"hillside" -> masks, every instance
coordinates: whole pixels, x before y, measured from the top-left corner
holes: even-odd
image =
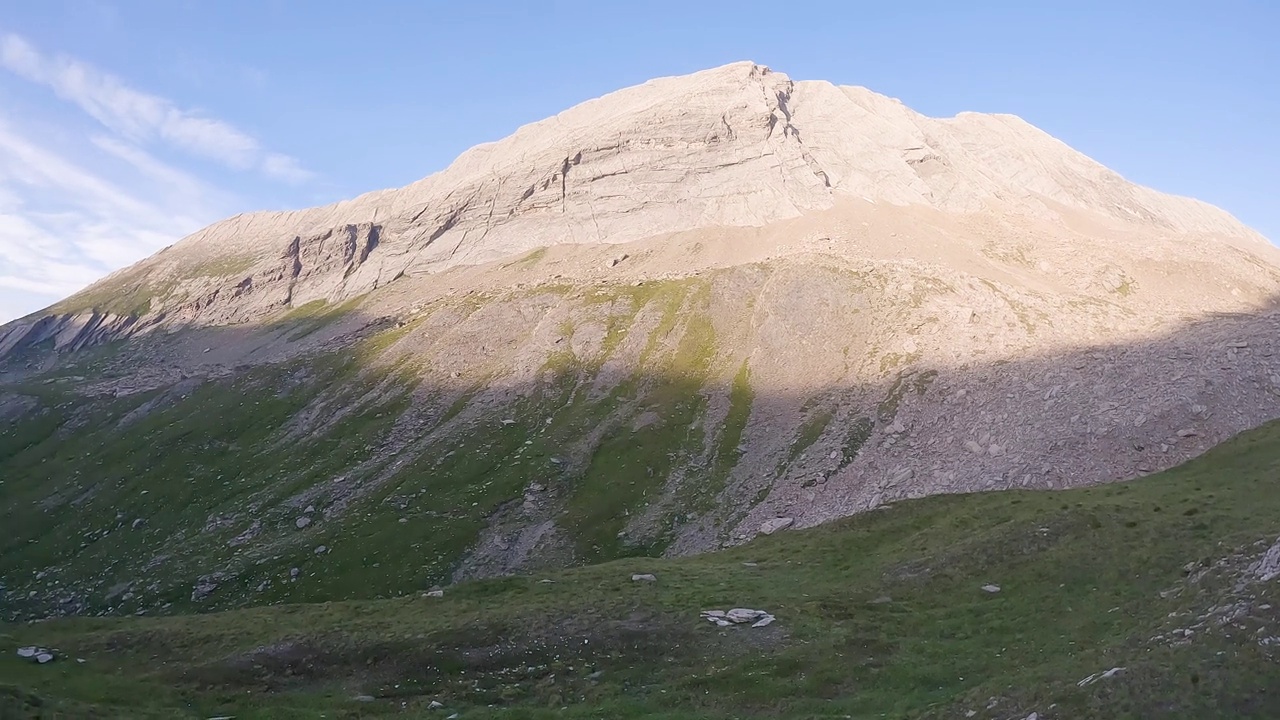
[[[1225,439],[1280,416],[1280,356],[1276,344],[1277,250],[1219,209],[1136,186],[1016,118],[975,114],[932,120],[865,89],[798,81],[746,62],[612,93],[464,154],[451,167],[416,184],[306,211],[246,215],[219,223],[43,312],[0,329],[0,543],[4,619],[171,613],[294,602],[385,599],[474,578],[540,572],[631,557],[673,558],[739,546],[767,530],[795,531],[921,496],[986,490],[1072,488],[1145,476],[1194,458]]]
[[[306,718],[441,717],[484,718],[948,718],[1072,720],[1128,718],[1274,718],[1280,711],[1277,647],[1280,563],[1280,426],[1272,424],[1227,442],[1185,466],[1129,483],[1058,492],[1005,491],[914,500],[809,530],[776,534],[724,552],[674,559],[628,559],[572,570],[458,584],[436,598],[424,594],[371,602],[291,604],[222,613],[154,618],[78,619],[0,627],[5,646],[51,648],[59,659],[40,666],[6,651],[0,657],[0,717]],[[777,619],[763,628],[708,624],[700,611],[735,607],[766,609]]]

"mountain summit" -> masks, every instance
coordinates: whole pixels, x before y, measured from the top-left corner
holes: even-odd
[[[750,62],[612,92],[463,154],[447,169],[412,185],[310,210],[245,214],[218,223],[44,311],[0,329],[0,462],[4,566],[18,614],[149,611],[167,602],[218,608],[269,601],[391,595],[461,579],[622,557],[698,553],[931,494],[1014,488],[1062,488],[1131,478],[1169,467],[1280,414],[1280,350],[1274,330],[1280,254],[1263,238],[1216,207],[1138,187],[1014,116],[969,113],[933,120],[866,89],[791,79]]]
[[[718,227],[756,227],[857,201],[903,207],[929,208],[955,215],[991,211],[1064,224],[1076,213],[1165,233],[1213,233],[1260,245],[1266,241],[1218,208],[1138,187],[1013,116],[964,113],[950,119],[930,119],[870,90],[815,81],[796,82],[763,66],[744,61],[683,77],[662,78],[582,104],[546,120],[522,127],[507,139],[470,149],[444,171],[399,190],[379,191],[330,206],[294,212],[252,213],[219,222],[59,306],[69,310],[123,307],[142,316],[136,324],[121,316],[87,323],[135,334],[154,324],[218,324],[256,319],[281,308],[318,300],[340,302],[390,284],[397,279],[509,257],[532,249],[568,243],[621,243],[672,233]]]

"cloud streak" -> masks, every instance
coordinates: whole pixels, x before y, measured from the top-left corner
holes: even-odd
[[[265,149],[258,140],[227,122],[178,107],[169,100],[131,88],[121,79],[74,58],[60,55],[52,57],[43,54],[21,36],[7,34],[0,36],[0,66],[25,79],[48,87],[61,98],[76,105],[104,126],[136,144],[159,142],[193,155],[213,160],[238,171],[255,170],[270,178],[290,183],[301,183],[313,177],[294,158]]]
[[[154,193],[152,200],[143,200],[99,174],[38,143],[0,117],[0,322],[18,317],[70,295],[113,270],[139,260],[209,222],[218,213],[207,201],[219,195],[195,178],[162,163],[136,147],[111,138],[93,138],[92,143],[124,163],[162,192]]]

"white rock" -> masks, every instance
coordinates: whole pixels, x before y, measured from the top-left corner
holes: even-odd
[[[441,702],[434,700],[429,703],[428,708],[433,710],[442,708],[445,706]]]
[[[726,619],[734,623],[739,624],[754,622],[768,614],[765,611],[745,608],[735,608],[728,611],[725,616]]]
[[[1257,563],[1257,567],[1253,569],[1254,575],[1262,582],[1268,582],[1280,576],[1280,540],[1277,540],[1267,551],[1261,560]]]
[[[788,517],[781,517],[767,520],[760,525],[760,533],[769,535],[788,528],[794,524],[794,518]]]
[[[726,615],[725,611],[719,610],[708,610],[701,613],[704,616],[714,618],[722,618]]]
[[[982,590],[988,593],[999,593],[1002,589],[997,585],[990,584],[982,586]]]
[[[304,516],[299,516],[295,521],[295,526],[299,529],[304,529],[312,523],[311,518]]]
[[[752,624],[752,628],[760,628],[768,626],[775,621],[775,617],[771,614],[767,614]]]
[[[54,660],[55,656],[51,653],[47,652],[41,652],[36,655],[35,660],[40,664],[45,664],[50,662]]]
[[[634,582],[657,582],[657,577],[652,574],[633,574],[630,579]]]
[[[22,647],[17,650],[17,655],[22,658],[34,658],[38,651],[37,647]]]
[[[317,555],[324,554],[328,552],[328,548],[324,545],[320,545],[315,548],[313,552]]]
[[[423,594],[423,598],[442,598],[444,595],[444,591],[438,589],[429,591]]]

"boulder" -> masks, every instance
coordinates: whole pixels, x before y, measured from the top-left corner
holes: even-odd
[[[794,524],[794,518],[787,517],[771,518],[760,525],[760,533],[769,535],[788,528]]]
[[[749,609],[745,608],[735,608],[728,611],[725,616],[729,621],[739,624],[754,622],[769,614],[762,610]]]
[[[657,580],[656,576],[652,574],[633,574],[630,579],[634,582],[656,582]]]
[[[304,516],[299,516],[295,521],[295,526],[299,529],[303,529],[309,526],[312,522],[311,518]]]

